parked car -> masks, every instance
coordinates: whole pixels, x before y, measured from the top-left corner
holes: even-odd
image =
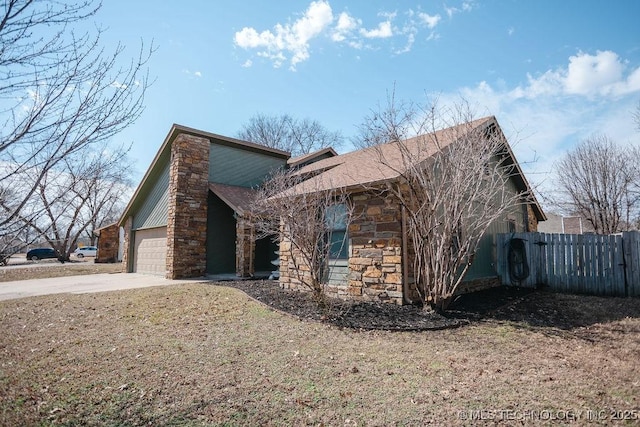
[[[74,253],[76,257],[81,258],[85,257],[86,256],[95,257],[97,253],[97,247],[93,246],[83,246],[85,247],[80,247],[75,250]]]
[[[42,259],[55,258],[59,258],[53,248],[36,248],[28,251],[26,255],[27,260],[36,261]]]
[[[12,254],[10,253],[4,253],[0,252],[0,264],[5,266],[8,265],[9,261],[9,257],[10,258]]]

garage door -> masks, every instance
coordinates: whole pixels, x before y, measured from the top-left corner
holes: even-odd
[[[151,274],[164,276],[166,272],[167,231],[165,226],[160,228],[137,230],[135,234],[134,259],[133,267],[133,271],[139,273]]]

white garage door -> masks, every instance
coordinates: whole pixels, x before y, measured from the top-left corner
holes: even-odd
[[[137,230],[135,234],[134,259],[133,267],[133,271],[139,273],[151,274],[164,276],[166,272],[167,231],[165,226],[160,228]]]

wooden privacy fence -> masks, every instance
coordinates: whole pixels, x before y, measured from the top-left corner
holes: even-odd
[[[497,269],[503,284],[512,284],[528,287],[547,286],[553,290],[561,292],[616,296],[640,296],[640,231],[612,235],[524,233],[497,234]]]

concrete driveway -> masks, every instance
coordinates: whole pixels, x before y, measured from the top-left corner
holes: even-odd
[[[42,295],[62,293],[90,293],[148,287],[173,285],[185,283],[195,283],[208,281],[205,279],[169,280],[159,276],[146,275],[133,273],[114,273],[110,274],[99,274],[61,277],[8,282],[0,282],[0,300],[7,300]]]

